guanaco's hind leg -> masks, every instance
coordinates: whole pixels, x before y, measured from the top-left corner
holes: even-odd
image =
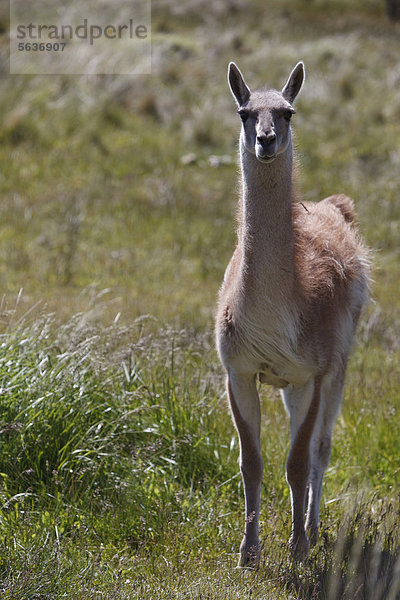
[[[227,384],[228,392],[233,418],[239,435],[240,445],[240,466],[243,479],[245,496],[245,528],[244,535],[241,545],[239,567],[249,566],[258,567],[260,553],[259,530],[259,519],[262,475],[263,475],[263,463],[260,450],[260,406],[255,376],[242,376],[229,370]]]
[[[306,523],[306,529],[308,532],[311,543],[314,544],[317,540],[318,534],[319,516],[322,488],[323,477],[329,462],[331,450],[331,440],[334,423],[342,401],[344,378],[344,368],[340,368],[337,372],[327,373],[322,382],[320,408],[315,428],[312,442],[311,459],[311,466],[308,499],[308,505]]]
[[[287,409],[290,415],[291,435],[291,446],[287,462],[286,476],[290,487],[292,507],[292,531],[289,543],[291,551],[297,558],[302,559],[307,555],[309,548],[309,541],[305,529],[305,513],[307,493],[309,483],[311,462],[311,445],[314,429],[318,416],[321,391],[321,377],[316,377],[315,379],[311,379],[301,388],[288,387],[281,391]]]

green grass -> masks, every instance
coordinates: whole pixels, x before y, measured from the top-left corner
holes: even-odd
[[[277,598],[319,598],[338,587],[346,599],[356,584],[375,594],[398,585],[398,505],[396,498],[400,475],[394,462],[399,450],[389,385],[379,390],[379,397],[358,397],[399,372],[379,366],[379,348],[372,357],[364,346],[356,353],[350,370],[346,405],[337,427],[336,443],[325,483],[321,539],[306,565],[292,566],[286,547],[290,524],[288,491],[283,472],[289,442],[287,418],[275,393],[263,396],[263,451],[267,459],[263,490],[262,533],[264,552],[259,574],[244,574],[234,571],[242,510],[242,488],[237,465],[237,441],[223,400],[223,380],[216,365],[209,335],[166,329],[151,334],[151,323],[140,321],[127,328],[115,326],[96,328],[85,322],[85,315],[79,315],[59,328],[47,317],[2,335],[0,369],[2,386],[0,474],[2,481],[0,518],[1,578],[4,597],[21,598],[95,597],[142,598],[238,598],[242,596]],[[380,409],[377,415],[372,402],[379,400]]]
[[[0,599],[145,599],[391,600],[400,597],[399,509],[400,313],[399,287],[400,207],[399,201],[399,26],[386,21],[383,2],[284,0],[280,2],[170,4],[153,0],[153,75],[149,77],[23,77],[3,75],[0,82],[0,279],[3,295],[0,312]],[[263,554],[259,573],[235,570],[242,528],[243,492],[237,463],[238,442],[226,405],[223,374],[213,346],[213,317],[216,294],[235,241],[237,114],[226,83],[226,66],[232,58],[240,65],[250,86],[283,84],[295,61],[304,59],[308,75],[293,118],[300,162],[299,188],[307,201],[342,191],[354,197],[362,233],[376,254],[372,304],[364,311],[348,373],[344,405],[335,429],[332,459],[324,481],[320,541],[305,564],[293,565],[289,556],[290,500],[284,470],[289,443],[288,419],[276,391],[262,387],[262,448],[265,465],[261,527]],[[1,35],[0,56],[6,72],[7,38]]]

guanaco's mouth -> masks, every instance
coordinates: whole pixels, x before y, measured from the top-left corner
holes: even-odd
[[[259,155],[256,154],[257,159],[261,162],[265,164],[268,164],[274,161],[276,157],[276,155],[269,156],[265,156]]]

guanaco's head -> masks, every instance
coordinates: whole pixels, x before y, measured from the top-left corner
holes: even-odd
[[[286,150],[291,140],[290,121],[292,116],[295,112],[293,106],[296,98],[301,89],[305,75],[304,62],[299,62],[294,68],[282,90],[283,91],[261,89],[251,92],[235,62],[230,62],[228,70],[228,79],[231,91],[238,105],[238,112],[242,121],[241,140],[247,150],[255,155],[260,162],[267,163],[272,162],[277,156]]]

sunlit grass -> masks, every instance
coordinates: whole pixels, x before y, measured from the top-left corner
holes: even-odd
[[[234,573],[242,512],[242,488],[237,465],[237,441],[223,399],[223,383],[208,336],[169,329],[152,334],[152,322],[140,321],[128,328],[112,325],[105,329],[88,324],[81,313],[59,329],[48,316],[1,335],[0,371],[2,385],[0,470],[2,481],[0,520],[0,536],[3,591],[16,598],[29,598],[41,588],[48,598],[67,592],[71,598],[83,598],[85,593],[118,593],[123,597],[174,597],[228,597],[237,598],[251,589],[260,594],[268,592],[271,598],[286,598],[284,590],[303,597],[314,598],[318,589],[340,589],[346,597],[356,575],[359,585],[388,590],[397,576],[397,505],[398,471],[391,463],[398,452],[396,430],[390,425],[394,401],[383,386],[379,413],[374,413],[371,399],[360,399],[354,391],[371,389],[387,372],[375,362],[363,361],[361,349],[353,359],[344,411],[337,426],[332,462],[326,477],[320,542],[304,566],[293,566],[287,550],[290,501],[284,471],[288,442],[287,417],[276,394],[263,394],[263,450],[266,466],[263,489],[262,527],[263,561],[258,575]],[[363,564],[379,560],[379,568],[365,579]],[[377,348],[370,358],[380,356]]]

